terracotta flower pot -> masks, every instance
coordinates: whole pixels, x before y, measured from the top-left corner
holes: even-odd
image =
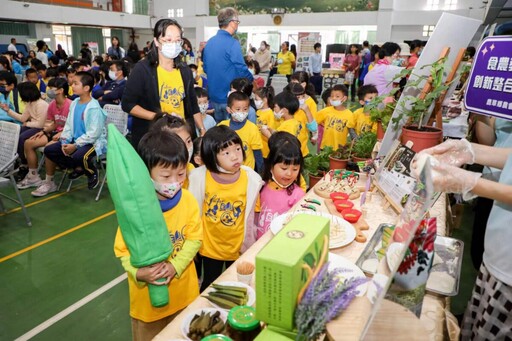
[[[348,165],[349,159],[338,159],[331,157],[329,157],[330,168],[331,170],[340,169],[346,169],[347,165]]]
[[[367,160],[371,160],[371,158],[362,158],[355,156],[352,157],[352,158],[355,163],[362,162],[366,162]]]
[[[377,140],[381,141],[384,138],[385,132],[381,121],[378,121],[377,124]]]
[[[322,178],[323,176],[324,175],[316,176],[309,174],[309,189],[313,188]]]
[[[409,141],[413,142],[412,150],[417,153],[423,150],[434,146],[441,143],[443,138],[443,131],[440,129],[434,127],[428,126],[423,127],[422,130],[418,130],[417,126],[408,126],[402,128],[402,132],[401,141],[404,145]]]

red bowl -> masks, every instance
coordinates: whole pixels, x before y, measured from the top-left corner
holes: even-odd
[[[351,223],[355,223],[358,221],[362,214],[362,212],[358,210],[354,209],[346,209],[341,212],[341,213],[344,219],[347,221]]]
[[[330,194],[330,198],[334,201],[341,200],[347,200],[349,199],[349,195],[343,192],[334,192]]]
[[[335,206],[337,211],[341,213],[345,210],[350,209],[354,206],[354,203],[349,200],[337,200],[333,202]]]

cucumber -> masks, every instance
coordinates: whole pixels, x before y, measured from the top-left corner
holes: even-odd
[[[223,298],[212,296],[201,296],[207,299],[211,302],[224,309],[230,309],[236,306],[237,306],[237,304]]]
[[[238,286],[230,286],[226,285],[212,284],[211,286],[216,289],[219,290],[223,290],[236,291],[240,292],[247,293],[247,288]]]

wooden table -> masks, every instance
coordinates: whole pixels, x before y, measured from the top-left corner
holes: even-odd
[[[385,339],[393,334],[393,340],[431,340],[440,341],[445,339],[445,311],[446,299],[427,294],[424,300],[421,318],[417,319],[412,313],[400,306],[388,301],[383,304],[369,330],[366,339]],[[364,298],[357,298],[341,316],[327,326],[329,339],[338,340],[358,340],[361,326],[357,332],[357,327],[368,313],[369,308],[364,301],[369,302]],[[389,207],[385,209],[383,199],[379,193],[373,193],[367,200],[366,206],[368,210],[366,220],[371,229],[364,231],[369,241],[381,223],[394,223],[398,215]],[[191,304],[153,339],[159,341],[178,339],[183,339],[180,327],[185,316],[203,307],[212,307],[204,297],[199,297]],[[430,212],[431,216],[437,217],[439,235],[444,235],[446,227],[446,197],[442,194]],[[342,248],[331,250],[331,252],[342,256],[355,263],[367,243],[354,242]],[[254,263],[256,254],[270,241],[273,235],[269,231],[241,256],[240,260],[248,261]],[[236,281],[236,263],[224,272],[216,281]],[[312,191],[309,191],[304,198],[319,199],[323,203],[318,210],[324,212],[328,212],[323,200]],[[254,277],[250,285],[254,287]],[[357,198],[355,208],[359,207]],[[301,201],[295,206],[300,208]]]

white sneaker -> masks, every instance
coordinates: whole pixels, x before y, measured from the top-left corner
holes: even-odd
[[[28,175],[21,181],[17,184],[18,189],[24,189],[32,187],[37,187],[41,185],[42,181],[42,180],[38,174],[34,175],[36,176],[31,176],[30,174],[26,174]]]
[[[46,195],[57,191],[57,185],[52,181],[46,181],[46,180],[42,182],[42,183],[35,191],[31,192],[32,195],[36,197],[41,197]]]

